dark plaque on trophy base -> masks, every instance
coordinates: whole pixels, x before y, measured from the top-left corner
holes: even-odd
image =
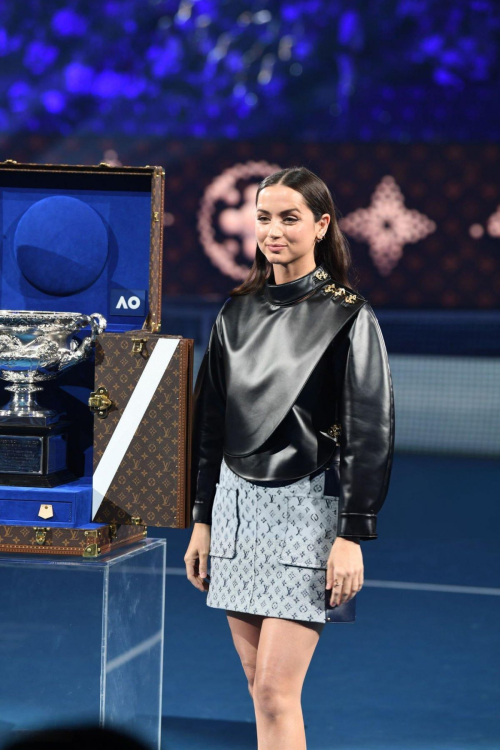
[[[0,423],[0,484],[9,485],[48,487],[53,487],[76,478],[72,472],[67,468],[67,429],[70,423],[66,421],[60,421],[55,424],[40,426],[31,425],[23,427]]]

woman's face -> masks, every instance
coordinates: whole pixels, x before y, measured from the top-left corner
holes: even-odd
[[[287,186],[277,184],[262,189],[259,195],[256,210],[256,237],[259,248],[270,263],[286,264],[310,254],[314,259],[314,250],[317,237],[322,237],[326,232],[330,219],[330,214],[323,214],[319,221],[315,222],[313,213],[306,204],[301,193]]]

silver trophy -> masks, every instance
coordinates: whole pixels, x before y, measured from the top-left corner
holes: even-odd
[[[69,478],[66,461],[67,428],[69,423],[61,420],[61,413],[38,404],[35,394],[43,389],[44,382],[55,378],[64,371],[89,357],[97,336],[106,329],[106,319],[98,313],[86,315],[80,313],[14,310],[0,310],[0,378],[10,383],[5,389],[12,393],[9,403],[0,410],[0,483],[6,484],[20,483],[30,485],[53,486]],[[89,325],[92,334],[81,341],[73,334]]]

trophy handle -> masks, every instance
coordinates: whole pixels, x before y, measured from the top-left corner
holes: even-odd
[[[105,330],[107,323],[106,319],[100,313],[94,313],[88,316],[82,316],[88,319],[87,324],[91,325],[91,335],[84,338],[79,345],[77,339],[73,339],[73,344],[75,347],[71,351],[65,350],[62,356],[59,368],[60,371],[88,357],[92,347],[95,343],[97,336]]]
[[[107,326],[107,322],[103,315],[98,313],[94,313],[88,316],[90,320],[91,330],[90,342],[94,345],[97,335],[103,333]]]
[[[72,352],[72,354],[78,354],[81,352],[80,358],[86,357],[90,352],[91,347],[95,344],[96,339],[98,335],[104,332],[107,322],[103,315],[94,312],[93,314],[86,316],[91,327],[91,335],[83,339],[79,348]]]

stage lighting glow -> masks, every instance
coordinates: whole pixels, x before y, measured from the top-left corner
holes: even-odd
[[[50,90],[45,92],[42,96],[42,101],[45,108],[48,112],[54,113],[58,113],[64,110],[65,104],[65,98],[59,91],[55,90]]]
[[[52,19],[52,28],[59,36],[83,36],[87,30],[87,22],[85,18],[71,9],[67,8],[55,13]]]
[[[236,138],[282,137],[327,141],[349,138],[356,140],[476,140],[498,141],[500,134],[497,82],[500,71],[498,14],[493,0],[470,3],[466,12],[459,13],[453,0],[411,2],[394,0],[393,11],[381,18],[379,4],[361,0],[355,6],[319,0],[267,0],[264,8],[239,0],[221,4],[210,0],[103,0],[102,4],[87,0],[57,4],[28,0],[5,3],[1,15],[0,46],[2,91],[7,92],[3,132],[32,131],[44,134],[136,133],[174,137],[205,133],[208,120],[212,138],[226,137],[230,130]],[[58,91],[64,108],[56,112],[39,105],[46,91]],[[141,100],[133,123],[129,120],[128,99]],[[242,96],[251,93],[259,97],[256,104],[242,109]],[[208,113],[214,99],[221,109],[217,120]],[[17,95],[15,85],[22,80],[29,93]],[[331,117],[332,97],[343,107]],[[99,108],[102,98],[114,102],[111,108]],[[382,114],[373,116],[371,111],[383,101]],[[442,19],[454,17],[445,29]],[[418,105],[414,111],[407,106],[410,101]],[[172,110],[183,114],[173,119]],[[272,106],[273,118],[266,116]]]

